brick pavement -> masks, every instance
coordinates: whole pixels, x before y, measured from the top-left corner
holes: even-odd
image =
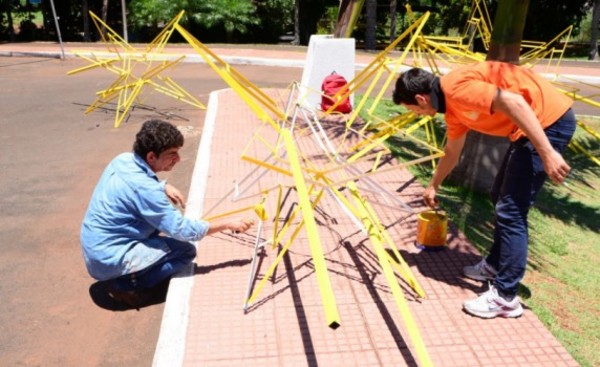
[[[340,316],[340,327],[334,330],[328,327],[306,234],[300,234],[247,313],[243,309],[256,228],[246,235],[220,234],[201,241],[193,276],[174,279],[167,302],[162,329],[169,329],[165,322],[173,322],[173,311],[186,319],[178,324],[184,327],[162,333],[154,363],[158,366],[378,366],[416,366],[419,362],[404,322],[391,294],[369,240],[345,215],[331,199],[327,198],[321,202],[317,216],[318,226],[329,274]],[[461,312],[462,301],[484,291],[486,286],[461,277],[461,268],[481,258],[468,240],[451,225],[447,248],[441,251],[423,251],[415,246],[416,216],[380,207],[378,212],[415,276],[427,294],[427,299],[418,300],[404,281],[398,280],[434,366],[577,366],[575,361],[529,309],[518,319],[481,320]],[[211,94],[212,108],[217,107],[213,121],[204,122],[212,135],[209,157],[205,146],[198,158],[206,177],[202,206],[195,209],[210,215],[256,204],[259,195],[240,201],[223,200],[233,188],[233,183],[249,175],[254,166],[241,160],[240,154],[261,125],[249,108],[242,104],[234,91],[226,90]],[[378,182],[396,194],[416,212],[423,209],[420,196],[423,189],[405,169],[399,168],[374,176]],[[290,183],[281,175],[270,172],[256,180],[248,194]],[[261,280],[279,252],[268,246],[259,261],[257,282]],[[302,153],[312,159],[318,159],[314,144],[303,140],[301,147]],[[267,156],[258,144],[245,150],[250,156]],[[272,221],[265,221],[266,236],[273,227]],[[176,308],[186,304],[183,314]],[[271,203],[267,211],[274,213]],[[391,160],[387,166],[398,164]]]

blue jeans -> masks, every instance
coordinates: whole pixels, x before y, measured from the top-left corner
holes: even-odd
[[[196,256],[196,248],[192,243],[180,241],[169,237],[162,238],[167,244],[171,251],[154,264],[142,270],[135,273],[128,274],[112,280],[112,285],[115,289],[126,291],[146,289],[151,288],[175,274],[185,266],[191,263]]]
[[[511,144],[506,154],[491,191],[492,199],[495,204],[495,226],[494,241],[486,261],[498,271],[494,284],[501,295],[510,298],[516,296],[518,284],[524,276],[527,262],[528,242],[528,232],[527,215],[547,177],[540,157],[528,139],[522,138]],[[563,116],[552,125],[545,129],[545,133],[554,149],[562,154],[568,144],[576,128],[576,117],[570,108]]]

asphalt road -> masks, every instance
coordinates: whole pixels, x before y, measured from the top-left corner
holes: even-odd
[[[116,79],[116,75],[102,69],[67,76],[67,72],[88,64],[79,58],[62,61],[56,59],[3,57],[0,61],[0,298],[0,366],[151,366],[163,311],[162,302],[137,310],[113,310],[95,302],[90,294],[95,282],[86,272],[79,244],[79,228],[92,191],[105,165],[117,154],[130,150],[136,133],[144,121],[150,118],[168,119],[182,128],[187,141],[182,150],[182,160],[174,171],[162,176],[187,194],[205,112],[146,88],[141,96],[143,107],[136,107],[120,128],[114,129],[114,105],[84,115],[85,109],[94,101],[96,92],[107,87]],[[228,86],[205,64],[181,64],[165,73],[206,105],[211,92]],[[261,88],[273,87],[282,88],[301,77],[301,69],[249,66],[234,66],[237,70]]]

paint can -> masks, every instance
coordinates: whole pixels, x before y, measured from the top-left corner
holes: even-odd
[[[428,210],[418,214],[417,235],[417,244],[427,248],[436,247],[442,247],[446,244],[447,230],[447,217],[445,214],[435,210]]]

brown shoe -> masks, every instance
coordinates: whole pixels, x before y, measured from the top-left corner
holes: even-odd
[[[126,305],[134,308],[139,309],[139,308],[143,302],[141,295],[135,291],[127,291],[117,290],[109,286],[108,291],[109,295],[115,300]]]

